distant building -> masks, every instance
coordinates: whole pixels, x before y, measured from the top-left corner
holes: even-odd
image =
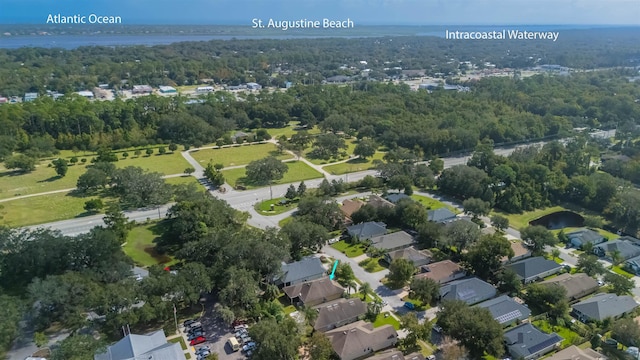
[[[133,94],[150,94],[153,92],[153,88],[151,86],[147,85],[134,85],[132,91]]]
[[[8,98],[4,97],[0,97],[0,104],[6,103],[8,102]]]
[[[83,91],[78,91],[77,94],[88,99],[94,99],[94,93],[92,91],[88,91],[87,90]]]
[[[373,194],[369,196],[369,198],[367,204],[377,209],[385,207],[387,208],[391,208],[395,207],[395,204],[383,198],[378,195],[373,195]]]
[[[518,240],[510,240],[512,250],[514,251],[514,255],[512,258],[504,257],[502,258],[502,262],[505,263],[512,262],[516,262],[523,259],[531,256],[532,254],[530,250],[526,247],[522,241]]]
[[[168,86],[160,86],[159,89],[160,93],[165,94],[172,94],[177,93],[177,91],[174,87]]]
[[[259,84],[254,82],[250,82],[246,84],[247,88],[247,89],[252,90],[258,90],[262,89],[262,86]]]
[[[394,204],[397,204],[400,200],[410,198],[409,196],[403,193],[394,193],[390,194],[385,198],[389,201]]]
[[[285,88],[288,89],[292,87],[293,83],[291,82],[285,82]]]
[[[347,199],[342,202],[342,206],[340,208],[346,217],[351,218],[352,215],[363,206],[366,204],[362,201],[358,199]]]
[[[610,259],[612,253],[616,252],[619,256],[622,261],[627,260],[635,257],[640,256],[640,246],[634,245],[632,241],[624,240],[617,239],[612,241],[607,241],[599,244],[594,247],[593,251],[597,256],[602,257],[609,257]]]
[[[167,342],[164,330],[160,330],[146,335],[129,334],[125,337],[113,345],[107,347],[106,352],[94,355],[94,360],[126,360],[149,359],[157,359],[186,360],[184,353],[179,343],[175,342]]]
[[[574,345],[572,345],[550,356],[545,360],[607,360],[607,357],[601,354],[590,348],[582,349]]]
[[[242,84],[240,85],[230,85],[225,87],[227,91],[228,90],[232,91],[239,90],[243,90],[247,88],[246,85]]]
[[[214,90],[215,89],[211,86],[201,86],[203,87],[198,87],[195,89],[196,93],[204,93],[213,92]]]
[[[33,101],[38,98],[38,93],[32,92],[28,93],[25,93],[24,96],[24,101],[27,102]]]
[[[338,76],[333,76],[325,79],[325,82],[330,83],[344,83],[350,81],[351,79],[350,77],[342,75],[336,75]]]

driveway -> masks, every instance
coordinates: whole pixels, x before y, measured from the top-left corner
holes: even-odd
[[[196,349],[202,346],[206,345],[210,347],[212,353],[217,353],[220,360],[234,360],[247,359],[241,351],[233,352],[226,343],[229,338],[233,336],[232,329],[216,317],[213,311],[214,307],[212,302],[207,302],[205,314],[198,320],[201,322],[208,342],[195,346]]]

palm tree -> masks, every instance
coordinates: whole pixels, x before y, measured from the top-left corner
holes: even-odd
[[[356,281],[354,280],[350,280],[346,282],[347,294],[350,296],[352,288],[355,292],[357,289],[358,285]]]
[[[362,294],[362,300],[365,301],[367,296],[372,292],[372,288],[370,284],[367,282],[366,282],[360,286],[359,293]]]
[[[305,306],[302,308],[302,312],[308,324],[312,327],[313,327],[318,316],[318,312],[315,308]]]
[[[608,254],[611,259],[613,264],[615,265],[619,265],[622,261],[623,259],[621,254],[619,250],[613,250]]]
[[[561,253],[559,249],[555,248],[553,248],[551,252],[554,261],[558,258],[560,257]]]

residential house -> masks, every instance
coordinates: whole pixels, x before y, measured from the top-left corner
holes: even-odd
[[[366,204],[361,200],[357,199],[347,199],[342,202],[342,206],[340,208],[346,217],[350,219],[353,214],[363,206]]]
[[[147,85],[134,85],[132,91],[133,94],[150,94],[153,92],[153,88],[151,86]]]
[[[512,250],[514,251],[514,256],[510,258],[504,256],[502,259],[503,264],[516,262],[526,258],[530,257],[532,254],[529,248],[525,246],[523,242],[519,240],[511,240],[510,242]]]
[[[320,279],[296,284],[283,288],[283,291],[293,304],[298,303],[311,307],[340,298],[344,293],[344,289],[339,285],[328,277],[325,277]]]
[[[514,271],[524,284],[528,284],[535,281],[543,279],[548,276],[558,273],[562,270],[562,266],[554,261],[545,259],[544,257],[532,257],[509,265],[506,267]]]
[[[364,358],[378,351],[395,346],[398,340],[398,335],[395,329],[390,325],[383,325],[374,329],[373,324],[361,320],[357,322],[329,331],[325,333],[329,339],[335,352],[341,360],[354,360]]]
[[[476,277],[469,278],[453,281],[440,288],[440,301],[449,300],[459,300],[471,305],[490,299],[496,296],[496,288],[492,285]]]
[[[146,335],[129,334],[125,337],[113,345],[107,347],[106,352],[94,355],[94,360],[127,360],[150,359],[161,359],[182,360],[186,359],[183,351],[179,343],[171,342],[167,342],[164,330],[160,330]]]
[[[570,301],[574,301],[584,297],[596,291],[599,287],[598,282],[593,278],[583,273],[572,274],[566,273],[542,282],[540,283],[547,286],[558,286],[563,287],[566,291],[567,297]]]
[[[589,243],[597,245],[606,241],[607,239],[599,233],[593,230],[585,228],[583,228],[566,234],[569,241],[572,246],[577,248],[581,248],[584,244]]]
[[[259,84],[254,82],[250,82],[246,84],[248,89],[251,90],[258,90],[262,89],[262,86]]]
[[[591,321],[601,321],[607,318],[617,318],[635,309],[638,305],[633,298],[633,297],[626,295],[619,296],[615,294],[601,293],[573,305],[573,314],[580,320],[584,322]]]
[[[384,235],[387,231],[385,223],[379,222],[365,222],[347,227],[347,233],[352,237],[357,238],[360,240],[365,240]]]
[[[365,315],[367,311],[367,304],[358,298],[345,299],[343,298],[314,307],[319,312],[313,328],[318,331],[324,332],[358,321],[360,317]]]
[[[394,204],[397,204],[400,200],[405,199],[410,199],[410,196],[407,195],[403,193],[391,193],[393,194],[389,194],[386,198],[388,201]]]
[[[527,360],[537,358],[557,348],[564,339],[555,333],[548,334],[543,332],[529,323],[525,323],[505,332],[504,336],[509,354],[514,358]]]
[[[442,284],[462,278],[467,275],[461,266],[449,260],[445,260],[443,261],[437,262],[422,266],[420,269],[420,273],[415,275],[415,278],[429,278],[440,284]]]
[[[478,307],[485,308],[490,311],[495,320],[505,327],[519,321],[523,321],[529,318],[531,314],[530,309],[507,295],[503,295],[496,298],[488,300],[476,305]]]
[[[33,92],[29,92],[24,94],[24,102],[28,102],[33,101],[38,98],[38,93]]]
[[[433,255],[427,250],[420,251],[411,246],[410,247],[392,251],[388,252],[384,257],[386,262],[390,264],[393,260],[402,258],[411,262],[416,267],[429,264]]]
[[[380,208],[391,208],[395,207],[395,204],[377,195],[370,195],[367,204],[377,209]]]
[[[611,259],[611,254],[615,252],[619,255],[619,259],[623,261],[639,256],[640,256],[640,246],[635,245],[631,241],[616,239],[616,240],[604,242],[599,244],[594,247],[593,251],[597,256],[602,257],[606,257]]]
[[[608,358],[592,349],[588,348],[582,349],[574,345],[572,345],[550,356],[545,360],[607,360]]]
[[[626,260],[624,264],[624,267],[628,270],[637,275],[640,275],[640,256]]]
[[[324,80],[327,83],[341,83],[348,82],[351,78],[347,76],[342,75],[339,75],[335,76],[329,77]]]
[[[396,232],[379,236],[373,237],[370,239],[372,246],[380,250],[391,251],[403,249],[408,247],[414,244],[415,240],[411,235],[404,231]]]
[[[288,286],[321,278],[326,275],[327,269],[326,270],[318,257],[307,257],[299,261],[290,263],[283,263],[281,267],[281,274],[274,279],[274,283],[279,286]]]
[[[428,220],[434,222],[444,224],[453,221],[457,219],[457,215],[446,207],[441,208],[427,211]]]
[[[627,241],[635,245],[640,246],[640,239],[627,235],[622,235],[624,236],[620,236],[617,240],[620,240]]]
[[[417,352],[409,354],[405,356],[402,352],[395,348],[382,351],[373,356],[367,358],[367,360],[425,360],[424,356]]]

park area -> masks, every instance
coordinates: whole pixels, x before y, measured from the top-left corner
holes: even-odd
[[[338,164],[328,165],[322,168],[326,171],[334,175],[338,175],[355,172],[369,170],[374,168],[373,160],[382,160],[385,153],[379,151],[374,154],[372,158],[365,159],[359,158],[355,158]]]
[[[91,213],[87,213],[84,209],[84,203],[89,200],[97,197],[78,197],[68,193],[59,193],[13,200],[11,201],[0,203],[0,225],[15,227],[34,225],[61,220],[70,219],[84,215],[94,215]]]
[[[269,156],[274,156],[280,160],[290,159],[294,157],[287,153],[283,153],[279,152],[275,144],[271,143],[261,143],[263,144],[242,145],[220,148],[196,150],[190,152],[191,156],[203,166],[206,166],[210,161],[215,164],[221,164],[225,167],[244,165],[256,160],[262,159]]]
[[[136,226],[128,233],[126,244],[122,247],[125,254],[131,258],[137,266],[146,267],[159,264],[167,266],[173,264],[175,261],[171,256],[160,254],[156,251],[156,247],[154,240],[163,233],[166,222],[155,222],[153,223]]]
[[[299,161],[292,161],[284,163],[288,166],[288,170],[284,175],[282,179],[274,182],[274,184],[282,184],[299,182],[305,180],[313,179],[323,177],[320,173],[304,163]],[[248,189],[253,188],[261,187],[260,185],[256,185],[245,183],[245,178],[246,172],[245,168],[238,168],[234,169],[222,170],[226,182],[232,186],[235,186],[240,183]]]

